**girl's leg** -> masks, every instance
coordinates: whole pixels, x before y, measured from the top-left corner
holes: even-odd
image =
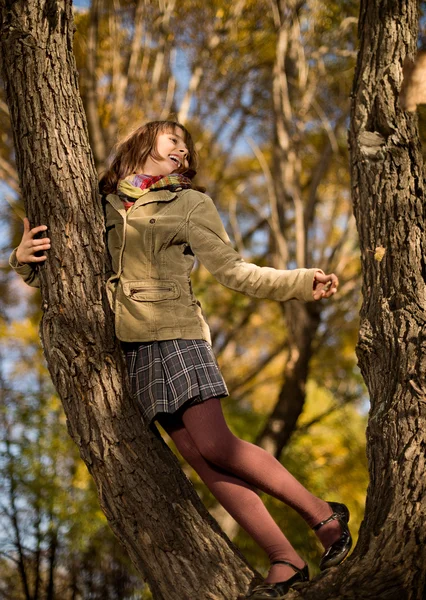
[[[181,455],[194,469],[220,503],[267,554],[271,562],[278,560],[285,560],[301,568],[304,566],[304,562],[296,552],[272,518],[253,487],[240,479],[224,471],[220,468],[206,461],[200,453],[191,437],[180,420],[178,416],[164,416],[159,419],[161,424],[174,442]],[[294,575],[294,571],[286,565],[272,565],[266,580],[269,584],[286,580]]]
[[[333,512],[328,503],[314,496],[305,488],[269,453],[255,445],[237,438],[229,429],[224,418],[220,400],[215,397],[202,403],[188,407],[182,414],[182,421],[201,455],[209,462],[219,467],[229,473],[282,501],[297,511],[311,527],[331,516]],[[341,536],[341,529],[338,521],[332,521],[319,529],[316,534],[326,549]]]

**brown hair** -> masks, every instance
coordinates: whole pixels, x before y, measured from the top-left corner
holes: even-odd
[[[159,160],[161,157],[157,154],[155,145],[158,134],[170,131],[174,133],[178,127],[184,132],[184,141],[188,149],[188,157],[189,169],[183,166],[176,171],[192,179],[196,175],[197,159],[197,155],[191,135],[185,127],[179,123],[174,121],[164,120],[166,121],[155,121],[144,124],[132,132],[123,140],[117,144],[110,167],[105,171],[100,180],[99,186],[100,194],[116,193],[118,182],[133,173],[137,173],[143,166],[150,155],[155,159]]]

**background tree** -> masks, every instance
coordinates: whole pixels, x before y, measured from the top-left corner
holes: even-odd
[[[270,176],[270,218],[274,261],[277,267],[285,268],[320,265],[325,271],[336,271],[341,280],[340,301],[336,304],[339,320],[343,303],[348,311],[357,305],[352,282],[357,263],[353,260],[354,238],[350,231],[354,228],[350,203],[342,198],[343,194],[337,188],[329,199],[320,189],[330,183],[329,171],[342,171],[343,161],[346,157],[345,128],[348,106],[343,77],[340,92],[333,94],[333,102],[329,103],[334,72],[349,70],[354,52],[350,30],[356,22],[354,3],[346,2],[338,8],[339,21],[336,23],[336,8],[332,2],[327,6],[297,1],[279,1],[273,3],[272,11],[276,33],[276,46],[271,87],[273,127],[272,167]],[[256,441],[278,457],[295,428],[305,402],[306,387],[318,329],[322,325],[321,341],[333,335],[334,318],[336,311],[322,303],[304,303],[292,301],[282,305],[287,333],[288,359],[285,364],[282,384],[277,401]],[[320,23],[326,16],[335,22],[331,30]],[[339,395],[345,398],[345,391],[340,387]]]
[[[119,600],[130,598],[142,586],[126,555],[117,544],[99,507],[92,481],[78,455],[77,447],[66,433],[64,414],[42,359],[36,324],[28,319],[0,327],[1,350],[0,355],[0,428],[2,435],[0,446],[0,489],[1,503],[0,556],[1,572],[0,595],[7,600],[25,600],[85,598]]]

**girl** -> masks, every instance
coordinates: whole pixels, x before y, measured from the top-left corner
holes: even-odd
[[[306,302],[330,297],[337,292],[338,280],[334,274],[326,275],[319,269],[277,270],[246,263],[232,247],[212,199],[192,186],[197,160],[193,140],[184,126],[172,121],[157,121],[139,127],[118,146],[111,165],[100,181],[100,190],[105,199],[107,238],[114,273],[107,283],[108,296],[115,314],[116,333],[125,351],[131,384],[147,424],[157,420],[170,436],[181,454],[195,470],[221,504],[267,553],[272,565],[264,583],[254,588],[246,597],[252,600],[280,599],[293,587],[309,580],[308,568],[270,516],[255,490],[267,492],[295,509],[315,531],[325,550],[320,565],[321,570],[339,564],[349,552],[352,542],[348,527],[349,511],[345,505],[321,500],[310,493],[268,452],[233,435],[224,421],[220,399],[229,395],[211,348],[209,330],[191,287],[190,274],[196,256],[222,284],[254,297],[284,301],[295,298]],[[35,234],[45,230],[45,226],[31,228],[26,218],[23,239],[11,258],[11,265],[30,285],[37,285],[36,265],[47,259],[34,253],[50,249],[49,238],[35,239]]]

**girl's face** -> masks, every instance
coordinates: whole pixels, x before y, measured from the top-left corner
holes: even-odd
[[[143,166],[142,172],[147,175],[153,176],[170,174],[183,166],[188,168],[189,164],[187,160],[188,150],[184,140],[184,133],[181,128],[176,127],[173,131],[158,133],[156,141],[156,153],[161,159],[157,159],[150,155]]]

